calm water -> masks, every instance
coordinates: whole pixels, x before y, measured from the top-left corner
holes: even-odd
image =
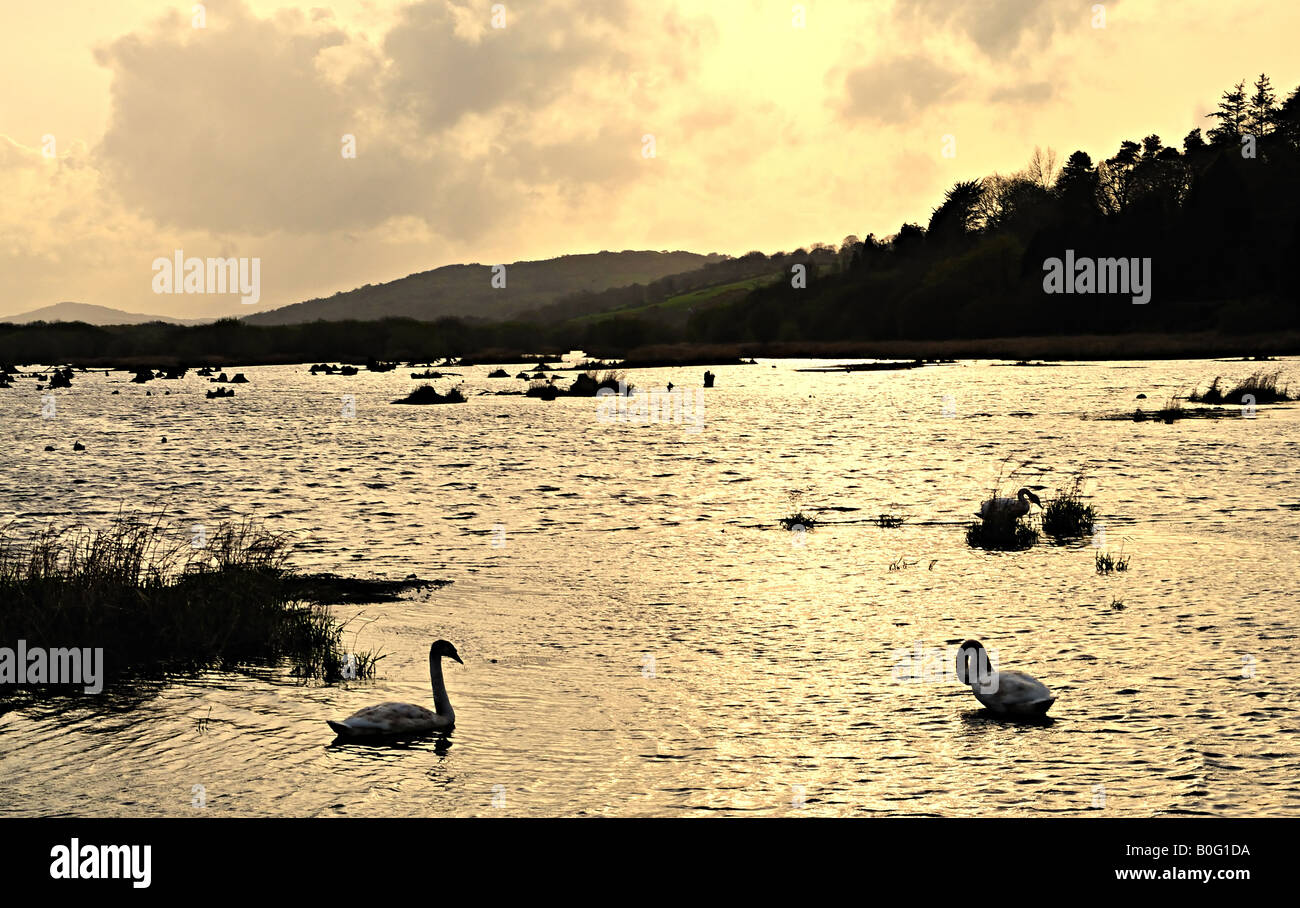
[[[455,584],[399,603],[337,609],[356,629],[356,648],[387,651],[375,681],[309,688],[267,672],[218,673],[0,717],[0,813],[24,815],[1035,815],[1294,814],[1300,812],[1300,681],[1296,669],[1300,409],[1262,407],[1257,417],[1160,424],[1098,421],[1087,416],[1159,403],[1218,374],[1240,378],[1254,365],[1211,361],[1093,364],[1030,368],[971,362],[902,372],[816,375],[789,361],[717,369],[698,434],[681,425],[601,423],[595,401],[476,396],[458,407],[390,407],[414,384],[407,372],[314,378],[301,367],[250,368],[234,399],[205,401],[206,378],[132,386],[125,375],[81,376],[57,396],[55,419],[41,419],[41,392],[27,379],[0,393],[0,436],[5,446],[0,518],[102,522],[119,509],[163,506],[187,525],[251,514],[295,535],[297,565],[352,574],[449,578]],[[1107,548],[1132,556],[1128,573],[1099,577],[1090,544],[993,555],[967,549],[961,525],[1002,472],[1019,471],[1003,485],[1060,484],[1081,467],[1106,526]],[[399,748],[333,747],[325,720],[386,699],[431,703],[425,656],[434,637],[453,640],[466,662],[446,670],[459,724],[449,739]],[[965,687],[907,679],[914,667],[947,667],[955,642],[977,635],[1002,665],[1032,672],[1060,695],[1048,727],[1005,725],[985,719]],[[794,489],[830,523],[800,536],[777,529]],[[634,371],[635,385],[697,387],[703,368]],[[490,367],[465,370],[469,390],[519,388],[522,381],[486,379]],[[883,511],[908,515],[902,529],[883,529],[868,521]],[[341,395],[355,394],[356,417],[343,418]],[[1296,360],[1277,364],[1300,380]]]

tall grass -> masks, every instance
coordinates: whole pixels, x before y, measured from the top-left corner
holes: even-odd
[[[1149,419],[1170,424],[1187,416],[1209,415],[1209,411],[1198,409],[1185,409],[1176,397],[1170,397],[1160,409],[1149,412],[1143,410],[1139,407],[1130,413],[1126,413],[1113,417],[1102,417],[1107,418],[1130,420],[1137,422],[1142,422]]]
[[[25,536],[12,523],[0,529],[0,645],[12,646],[21,638],[31,647],[102,647],[109,677],[129,670],[177,670],[248,663],[274,664],[288,659],[296,676],[327,681],[341,680],[348,663],[342,644],[343,626],[321,604],[301,601],[299,578],[287,566],[288,538],[247,520],[218,524],[201,540],[165,521],[163,515],[119,514],[107,527],[60,529],[51,524]],[[353,662],[373,671],[373,653]]]
[[[1220,383],[1222,378],[1217,376],[1204,392],[1193,392],[1188,398],[1191,402],[1217,404],[1229,403],[1242,404],[1244,395],[1251,395],[1254,403],[1259,404],[1285,402],[1297,399],[1289,393],[1289,385],[1278,387],[1281,380],[1281,370],[1271,371],[1259,370],[1239,382],[1228,391]]]
[[[1124,556],[1122,545],[1119,554],[1113,555],[1107,551],[1099,551],[1095,558],[1095,566],[1098,574],[1109,574],[1115,572],[1124,572],[1128,570],[1131,556]]]
[[[1045,503],[1042,516],[1042,527],[1045,534],[1056,539],[1078,538],[1091,535],[1096,518],[1095,507],[1084,503],[1082,488],[1083,478],[1081,474],[1073,477],[1072,484],[1064,488],[1058,488],[1055,495]]]

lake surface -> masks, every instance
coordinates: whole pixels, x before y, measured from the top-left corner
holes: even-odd
[[[535,815],[1295,815],[1300,812],[1299,481],[1300,409],[1261,406],[1256,416],[1162,424],[1089,418],[1159,404],[1219,375],[1239,379],[1257,365],[1217,360],[1023,367],[977,362],[858,374],[797,372],[815,362],[718,367],[696,431],[679,420],[640,424],[601,419],[597,400],[475,396],[462,406],[390,406],[415,385],[408,372],[312,377],[304,367],[248,367],[233,399],[205,400],[206,378],[129,384],[127,374],[78,375],[48,419],[30,379],[0,392],[0,438],[5,444],[0,520],[104,523],[119,509],[166,507],[184,525],[251,515],[295,536],[295,565],[365,576],[445,578],[454,584],[395,603],[337,608],[358,648],[386,651],[375,681],[304,687],[278,672],[214,673],[0,715],[0,815]],[[1106,528],[1105,548],[1132,557],[1127,573],[1098,576],[1091,542],[993,554],[967,548],[963,525],[994,484],[1059,486],[1080,468]],[[450,738],[398,748],[333,747],[325,721],[387,699],[431,704],[426,653],[436,637],[453,640],[466,663],[445,671],[458,722]],[[978,636],[1001,667],[1030,671],[1060,696],[1045,727],[996,723],[949,674],[956,642]],[[698,388],[703,368],[634,370],[636,386]],[[464,370],[467,391],[523,388],[478,366]],[[805,533],[783,531],[776,521],[801,506],[827,522]],[[906,515],[901,529],[875,525],[882,512]],[[1269,364],[1300,380],[1296,359]]]

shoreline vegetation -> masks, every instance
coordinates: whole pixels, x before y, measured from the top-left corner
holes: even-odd
[[[101,648],[107,681],[128,676],[159,677],[174,673],[245,665],[288,666],[293,678],[326,683],[373,676],[380,653],[348,651],[343,640],[347,624],[334,616],[327,606],[394,601],[410,590],[438,588],[450,582],[422,580],[412,575],[402,580],[350,578],[327,573],[301,574],[288,565],[290,539],[249,520],[213,525],[198,538],[157,514],[121,513],[103,529],[45,527],[22,532],[12,524],[0,527],[0,643],[7,646],[24,639],[28,648]],[[75,694],[80,688],[5,685],[0,704],[46,694]]]
[[[680,344],[597,348],[587,364],[562,367],[562,371],[586,370],[594,364],[622,369],[752,364],[753,359],[876,359],[904,363],[945,363],[960,360],[1004,360],[1018,363],[1093,362],[1187,359],[1229,359],[1241,361],[1300,354],[1300,330],[1237,335],[1218,332],[1042,335],[961,339],[878,341],[816,341],[715,344]],[[0,369],[28,365],[65,364],[75,369],[128,371],[313,364],[323,360],[363,365],[373,357],[346,344],[336,347],[316,346],[300,352],[256,352],[239,345],[213,345],[191,355],[175,352],[194,346],[188,343],[142,343],[145,337],[131,337],[139,326],[98,327],[74,323],[18,325],[0,323]],[[528,348],[454,348],[434,345],[402,348],[394,360],[408,361],[451,360],[460,364],[491,365],[535,362],[536,352]],[[399,323],[331,323],[337,327],[351,325],[364,334],[398,332]],[[259,327],[236,323],[239,334],[280,331],[281,327]],[[269,337],[251,347],[274,348],[276,339]],[[381,335],[374,342],[383,347],[388,340]],[[439,372],[412,378],[443,377]]]

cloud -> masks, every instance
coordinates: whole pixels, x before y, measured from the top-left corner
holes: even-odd
[[[328,78],[319,64],[325,51],[349,43],[349,36],[328,21],[290,12],[261,20],[241,4],[233,4],[202,29],[178,27],[174,16],[162,19],[148,32],[124,37],[97,51],[97,60],[112,72],[112,103],[110,123],[96,154],[98,161],[126,202],[166,226],[261,233],[277,229],[330,230],[344,225],[365,226],[403,209],[403,183],[389,139],[365,134],[357,114],[357,92]],[[345,160],[340,152],[343,134],[357,133],[362,152],[356,160]]]
[[[840,112],[851,118],[863,118],[887,124],[903,123],[921,112],[953,96],[959,82],[959,74],[923,55],[911,54],[873,63],[850,70],[844,78],[844,98]]]
[[[1057,94],[1057,86],[1051,82],[1043,80],[1006,85],[995,89],[989,94],[989,101],[993,103],[1003,103],[1023,106],[1038,105],[1050,100]]]
[[[581,6],[567,2],[546,2],[524,7],[507,6],[505,28],[492,28],[488,15],[472,16],[469,9],[438,2],[423,2],[405,8],[397,25],[384,38],[383,48],[388,67],[382,90],[392,106],[415,117],[425,128],[436,131],[453,125],[468,113],[482,114],[500,109],[533,110],[555,103],[593,70],[605,67],[620,68],[629,62],[627,53],[619,49],[628,24],[628,8],[622,1]]]
[[[844,80],[840,109],[844,116],[897,125],[940,103],[985,98],[991,103],[1036,107],[1055,97],[1059,84],[1037,77],[1028,62],[1044,60],[1055,35],[1073,26],[1081,34],[1091,38],[1091,7],[1071,0],[975,0],[958,4],[947,0],[898,0],[879,29],[889,42],[918,49],[850,69]],[[942,63],[927,48],[941,45],[945,50]]]
[[[899,0],[893,10],[900,21],[930,32],[936,29],[945,29],[964,36],[989,57],[1004,56],[1018,50],[1023,43],[1032,42],[1040,49],[1046,47],[1057,31],[1073,25],[1080,29],[1091,28],[1091,4],[1068,0],[964,0],[958,3],[951,0]],[[1111,0],[1111,6],[1119,0]]]
[[[607,108],[611,95],[648,113],[656,108],[656,86],[690,71],[692,52],[710,33],[701,22],[663,13],[661,24],[680,36],[667,50],[639,46],[632,36],[641,26],[622,2],[589,7],[570,0],[552,0],[517,11],[509,6],[507,27],[494,30],[487,10],[426,1],[405,8],[376,47],[324,17],[285,11],[263,19],[238,2],[197,30],[173,16],[98,50],[98,61],[112,73],[112,117],[96,158],[127,204],[168,227],[251,233],[365,231],[393,218],[418,217],[437,233],[473,239],[539,198],[578,198],[592,185],[612,191],[639,175],[636,159],[644,126],[622,113],[594,125],[573,111]],[[356,136],[356,158],[341,155],[344,135]],[[619,85],[608,73],[636,72],[637,84]]]

